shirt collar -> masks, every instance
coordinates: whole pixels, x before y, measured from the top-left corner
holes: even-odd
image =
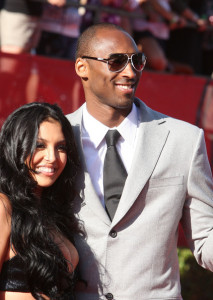
[[[115,129],[115,128],[109,128],[102,123],[100,122],[91,115],[89,113],[86,107],[86,102],[83,107],[83,114],[82,133],[83,137],[88,137],[97,149],[98,145],[99,146],[106,134],[109,129]],[[121,135],[124,141],[125,140],[129,145],[133,145],[135,138],[136,134],[136,130],[138,126],[138,122],[137,109],[134,103],[133,104],[132,109],[130,113],[129,114],[116,129],[117,129]]]
[[[138,126],[138,119],[137,108],[135,104],[133,103],[132,109],[130,113],[129,114],[117,128],[122,137],[130,146],[134,143],[136,135],[136,131]]]

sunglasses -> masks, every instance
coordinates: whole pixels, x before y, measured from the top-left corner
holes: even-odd
[[[91,59],[107,63],[109,71],[114,72],[120,72],[125,69],[127,65],[129,62],[130,61],[132,66],[135,70],[139,72],[143,70],[145,66],[146,62],[146,57],[144,53],[138,52],[140,53],[136,53],[129,55],[126,53],[118,53],[110,54],[108,59],[95,57],[87,56],[82,56],[82,58]]]

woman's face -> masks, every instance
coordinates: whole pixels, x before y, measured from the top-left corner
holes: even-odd
[[[53,119],[48,119],[40,124],[37,141],[37,145],[30,164],[31,174],[37,183],[40,188],[48,187],[52,185],[57,179],[60,175],[64,169],[67,161],[66,142],[64,137],[60,123]],[[29,162],[30,158],[28,157],[26,161],[29,167]]]

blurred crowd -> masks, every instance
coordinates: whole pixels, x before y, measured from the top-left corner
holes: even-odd
[[[108,22],[120,25],[132,35],[138,46],[147,55],[147,68],[151,70],[183,74],[195,74],[207,76],[212,76],[213,70],[213,0],[66,0],[49,0],[45,1],[33,0],[0,0],[0,48],[2,52],[13,53],[34,53],[51,57],[69,59],[74,60],[76,44],[79,34],[90,25],[99,22]]]

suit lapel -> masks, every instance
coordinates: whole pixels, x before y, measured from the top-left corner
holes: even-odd
[[[119,222],[135,202],[145,185],[149,179],[157,163],[167,139],[169,134],[169,130],[163,125],[166,121],[165,116],[162,119],[162,115],[158,114],[158,119],[156,119],[156,112],[154,112],[147,107],[140,100],[140,122],[138,130],[137,142],[134,156],[131,168],[128,175],[123,192],[119,205],[112,223],[112,227],[118,222]],[[155,114],[152,116],[153,112]]]
[[[110,226],[111,224],[111,222],[103,206],[102,205],[100,200],[96,193],[91,180],[90,176],[88,172],[84,172],[85,180],[85,186],[83,198],[85,199],[85,202],[82,202],[89,206],[90,209],[92,209],[94,214],[103,221],[106,225]]]

